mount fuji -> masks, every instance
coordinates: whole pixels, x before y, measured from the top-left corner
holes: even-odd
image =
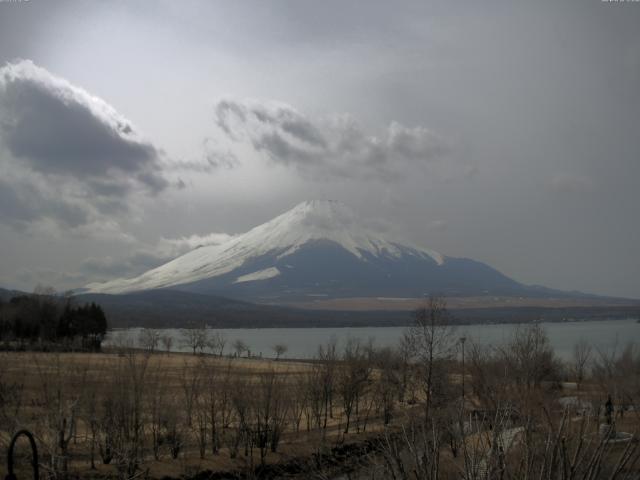
[[[167,263],[131,279],[121,279],[86,285],[85,292],[116,294],[165,289],[224,296],[263,303],[274,303],[318,299],[361,297],[420,297],[430,294],[451,296],[518,295],[534,296],[540,293],[540,287],[529,287],[514,281],[488,265],[469,259],[448,257],[428,249],[401,243],[371,232],[347,206],[335,201],[305,201],[271,220],[231,239],[223,244],[199,247]]]

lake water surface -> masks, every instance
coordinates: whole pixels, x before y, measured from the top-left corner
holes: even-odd
[[[232,353],[232,343],[239,338],[249,346],[252,355],[274,356],[272,346],[276,344],[284,344],[289,348],[283,358],[311,358],[316,354],[319,345],[325,344],[333,338],[337,339],[339,348],[349,337],[366,341],[372,338],[376,346],[396,346],[407,328],[401,327],[345,327],[343,328],[267,328],[245,329],[214,329],[210,331],[222,333],[227,342],[224,353]],[[619,350],[630,342],[640,343],[640,324],[635,319],[553,323],[541,323],[547,333],[551,344],[559,356],[566,359],[570,358],[574,344],[583,339],[587,340],[594,348],[607,351],[615,348]],[[455,335],[485,345],[500,345],[509,340],[518,326],[517,324],[500,324],[498,325],[468,325],[457,327]],[[141,328],[110,331],[106,338],[105,347],[126,341],[136,343]],[[189,351],[188,347],[182,344],[181,329],[161,329],[159,334],[173,337],[172,351]]]

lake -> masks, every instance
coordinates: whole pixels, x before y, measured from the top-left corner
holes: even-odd
[[[224,353],[232,353],[232,343],[239,338],[249,346],[252,355],[274,356],[272,346],[276,344],[285,344],[289,349],[283,358],[312,358],[316,353],[319,345],[325,344],[332,338],[338,339],[338,348],[350,337],[365,341],[372,339],[377,346],[396,346],[406,329],[402,327],[345,327],[343,328],[267,328],[245,329],[214,329],[210,331],[222,333],[227,342]],[[551,344],[559,357],[566,359],[571,357],[574,345],[583,338],[596,349],[605,350],[620,349],[630,342],[640,342],[640,324],[634,319],[621,320],[564,322],[560,323],[541,323],[547,333]],[[468,343],[475,342],[485,345],[500,345],[509,340],[519,324],[491,324],[489,325],[468,325],[457,327],[455,335],[459,337],[466,336]],[[109,347],[124,341],[135,343],[141,328],[110,331],[104,345]],[[172,350],[187,352],[191,350],[182,344],[181,329],[159,329],[160,335],[170,335],[173,339]]]

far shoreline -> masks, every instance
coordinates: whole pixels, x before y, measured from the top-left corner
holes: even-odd
[[[310,330],[333,329],[356,329],[360,328],[364,329],[377,328],[404,328],[412,326],[411,321],[405,324],[389,325],[371,324],[373,325],[331,325],[287,326],[244,326],[240,327],[226,326],[215,326],[205,325],[205,328],[213,330],[258,330],[262,329],[266,330],[283,329]],[[551,321],[547,320],[540,321],[502,322],[460,323],[451,323],[454,327],[477,326],[499,326],[497,325],[511,326],[526,325],[534,323],[542,324],[579,323],[604,322],[615,321],[627,321],[640,324],[640,318],[634,317],[615,317],[606,319],[600,318],[572,319]],[[116,332],[136,329],[167,330],[177,330],[202,328],[194,325],[186,325],[188,326],[164,327],[148,327],[142,326],[116,327],[108,329],[108,332]]]

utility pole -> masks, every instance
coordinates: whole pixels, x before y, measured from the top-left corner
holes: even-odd
[[[466,338],[467,337],[463,336],[459,339],[461,345],[462,359],[462,407],[464,411],[465,395],[465,351],[464,347],[465,347]]]

